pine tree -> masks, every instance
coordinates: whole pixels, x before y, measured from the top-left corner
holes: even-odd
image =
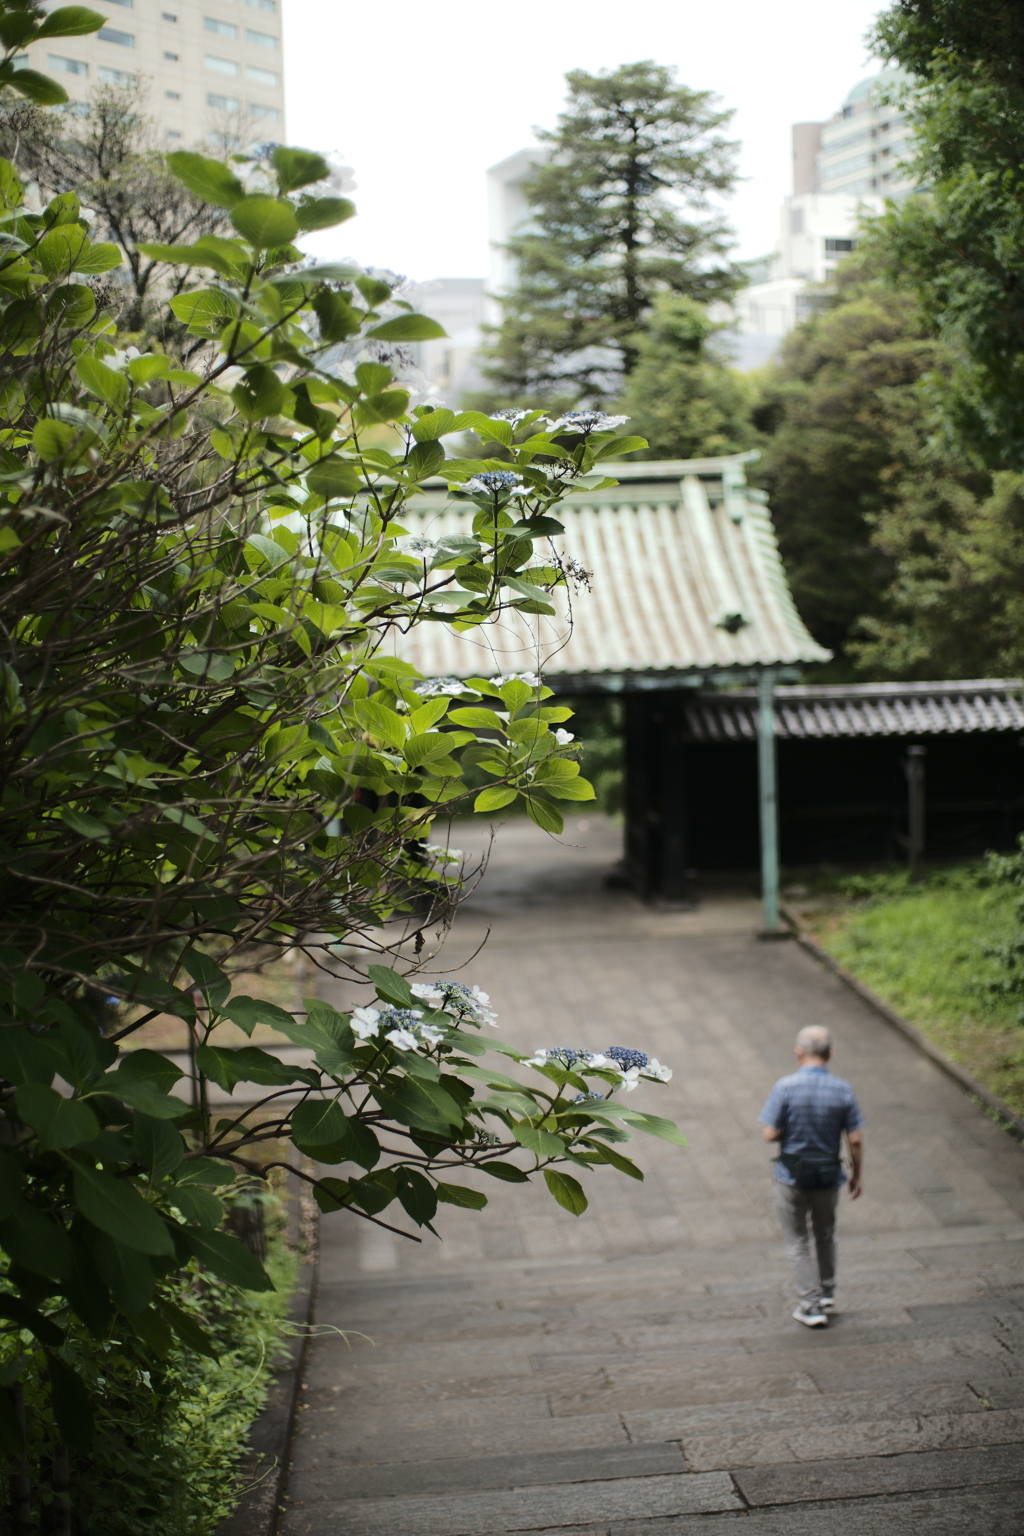
[[[735,147],[718,133],[732,114],[717,110],[712,93],[677,85],[673,70],[646,60],[594,75],[579,70],[568,73],[569,101],[556,129],[538,134],[551,152],[523,187],[531,212],[530,225],[507,246],[518,267],[519,287],[502,299],[504,316],[493,337],[484,371],[499,396],[515,402],[600,404],[615,399],[638,362],[640,341],[658,292],[671,292],[703,302],[730,298],[743,279],[736,268],[723,262],[730,231],[710,203],[710,194],[727,192],[733,186]]]

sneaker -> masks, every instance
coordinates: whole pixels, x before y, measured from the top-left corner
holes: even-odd
[[[809,1327],[828,1327],[828,1316],[820,1308],[816,1302],[815,1304],[800,1304],[792,1313],[793,1318]]]
[[[836,1309],[836,1304],[834,1296],[830,1295],[823,1295],[819,1300],[818,1306],[821,1311],[827,1313],[834,1313]]]

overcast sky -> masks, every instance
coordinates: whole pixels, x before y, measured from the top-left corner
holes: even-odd
[[[752,257],[769,251],[776,236],[779,204],[790,186],[790,124],[831,117],[855,82],[876,69],[862,41],[880,0],[595,0],[552,6],[457,0],[393,0],[389,3],[340,4],[337,0],[283,0],[288,131],[290,143],[337,153],[355,171],[357,218],[308,242],[319,254],[390,268],[417,280],[486,275],[488,260],[485,169],[533,141],[532,126],[553,126],[565,100],[564,74],[576,66],[595,71],[644,58],[676,67],[681,84],[714,91],[735,114],[730,135],[741,141],[739,188],[725,205],[737,235],[737,256]]]

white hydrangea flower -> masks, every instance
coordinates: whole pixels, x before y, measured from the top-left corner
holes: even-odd
[[[498,688],[513,681],[522,681],[532,688],[541,686],[540,676],[533,672],[503,675],[490,679],[490,684]]]
[[[547,420],[548,430],[566,433],[588,433],[592,431],[603,431],[612,430],[630,419],[626,416],[614,416],[598,411],[569,411],[555,421]]]
[[[106,366],[117,371],[124,369],[129,362],[142,355],[139,349],[133,345],[126,348],[116,350],[106,356],[102,360]]]
[[[441,1005],[445,998],[437,983],[416,983],[411,986],[412,995],[432,1005]]]
[[[431,1025],[423,1024],[419,1026],[419,1034],[421,1039],[429,1047],[435,1047],[444,1037],[444,1033],[441,1029]]]
[[[553,733],[556,740],[559,746],[566,746],[575,739],[574,734],[562,728],[558,728]]]
[[[378,1033],[380,1017],[380,1010],[370,1007],[359,1007],[353,1010],[351,1024],[353,1032],[362,1040],[370,1039]]]
[[[639,1085],[640,1069],[636,1067],[632,1067],[622,1072],[622,1085],[627,1091],[631,1091]]]
[[[403,553],[411,555],[421,554],[426,561],[437,551],[439,547],[435,541],[419,535],[402,536],[396,540],[396,547]]]
[[[641,1070],[641,1076],[664,1082],[670,1081],[673,1075],[672,1069],[662,1065],[656,1058],[651,1058],[646,1068]]]
[[[417,1037],[407,1029],[399,1027],[389,1031],[385,1038],[398,1049],[405,1050],[416,1050],[420,1043]]]

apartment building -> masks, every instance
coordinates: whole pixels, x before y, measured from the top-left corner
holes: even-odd
[[[88,36],[38,41],[28,49],[27,63],[61,81],[73,103],[87,103],[96,86],[144,83],[147,108],[166,147],[184,146],[230,130],[235,122],[245,135],[285,141],[281,0],[95,0],[95,8],[108,17],[102,29]]]

